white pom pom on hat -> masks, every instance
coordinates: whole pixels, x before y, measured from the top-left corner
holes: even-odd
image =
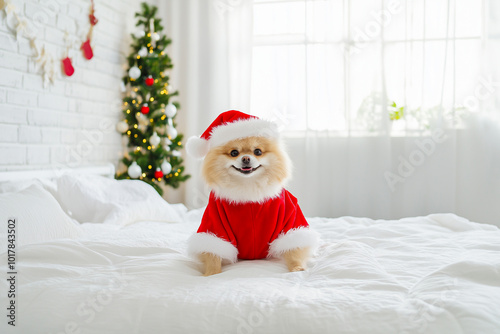
[[[199,159],[204,158],[211,148],[223,145],[232,140],[250,137],[258,137],[279,138],[279,132],[276,124],[270,121],[261,119],[255,116],[249,115],[236,110],[231,110],[220,114],[211,124],[200,137],[193,136],[189,138],[186,144],[187,153],[192,156]]]
[[[201,138],[196,136],[191,136],[188,140],[186,144],[186,149],[188,154],[193,157],[199,159],[203,158],[208,153],[209,149],[209,145],[207,140]]]

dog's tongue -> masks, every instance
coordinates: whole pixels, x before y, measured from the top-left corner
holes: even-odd
[[[249,167],[242,167],[241,170],[245,171],[249,171],[253,168]]]

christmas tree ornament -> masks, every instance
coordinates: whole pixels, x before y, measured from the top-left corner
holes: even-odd
[[[154,40],[156,42],[160,40],[160,35],[156,32],[151,35],[152,40]]]
[[[167,129],[167,135],[171,138],[169,139],[173,139],[177,137],[178,133],[176,129],[172,126],[169,126]]]
[[[176,157],[180,157],[181,156],[181,152],[179,151],[173,150],[171,154]]]
[[[170,151],[171,150],[170,148],[170,144],[171,146],[172,142],[168,137],[164,137],[163,142],[163,146],[166,151]]]
[[[163,177],[164,174],[160,168],[157,168],[154,174],[154,177],[158,179],[162,177]]]
[[[73,67],[71,58],[67,57],[62,60],[62,61],[64,73],[68,76],[72,76],[74,73],[74,67]]]
[[[161,139],[155,131],[151,137],[150,137],[149,141],[152,146],[158,146],[160,144],[161,140]]]
[[[125,133],[128,129],[128,125],[125,121],[121,121],[116,124],[116,130],[120,133]]]
[[[130,78],[134,80],[138,79],[141,75],[141,70],[135,65],[130,68],[128,73]]]
[[[164,140],[163,145],[165,147],[167,147],[171,145],[172,143],[172,142],[168,137],[164,137],[163,142]]]
[[[145,31],[140,29],[139,29],[137,30],[133,33],[133,36],[138,39],[143,38],[145,35]]]
[[[140,166],[134,161],[128,168],[127,172],[130,177],[135,179],[136,178],[140,177],[142,170]]]
[[[145,79],[145,84],[148,86],[152,86],[154,83],[154,78],[150,75],[151,76],[147,76],[149,77]]]
[[[171,118],[175,116],[177,112],[177,110],[176,106],[172,103],[168,103],[166,107],[165,108],[165,113],[167,117]]]
[[[148,51],[146,47],[143,47],[139,50],[138,55],[141,57],[146,57],[148,55]]]
[[[150,109],[147,103],[144,103],[141,108],[141,113],[144,114],[148,114],[150,110]]]
[[[161,165],[161,169],[164,175],[168,174],[172,171],[172,167],[170,163],[165,159],[164,160]]]

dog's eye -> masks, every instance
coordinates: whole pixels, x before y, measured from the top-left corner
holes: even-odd
[[[232,150],[230,153],[231,156],[233,157],[237,157],[239,154],[240,153],[236,150]]]
[[[255,149],[254,151],[254,155],[258,156],[262,155],[262,151],[259,149]]]

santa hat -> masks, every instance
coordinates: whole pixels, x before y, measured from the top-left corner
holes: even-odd
[[[186,146],[187,153],[196,158],[204,158],[211,148],[223,145],[232,140],[250,137],[256,137],[279,138],[279,132],[276,124],[270,121],[266,120],[234,110],[230,110],[220,114],[210,125],[200,137],[194,136],[188,139]]]

